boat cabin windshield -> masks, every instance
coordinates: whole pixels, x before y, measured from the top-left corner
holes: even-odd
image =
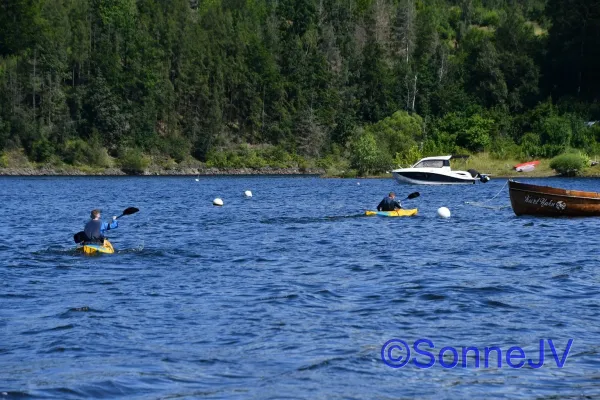
[[[414,165],[413,169],[414,168],[437,168],[447,167],[451,166],[449,160],[424,160]]]

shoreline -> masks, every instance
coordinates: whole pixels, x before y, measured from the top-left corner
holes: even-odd
[[[265,176],[269,175],[284,176],[294,176],[307,175],[318,176],[322,178],[363,179],[392,179],[392,174],[372,175],[351,177],[340,175],[328,175],[326,170],[322,168],[280,168],[266,167],[258,169],[250,168],[224,168],[188,167],[168,169],[151,167],[142,173],[127,173],[118,168],[109,168],[96,170],[89,168],[64,167],[40,166],[33,167],[0,168],[0,176],[10,177],[15,176],[29,177],[50,176],[78,176],[83,177],[90,176],[94,177],[103,176],[110,177],[147,176]],[[534,173],[525,174],[516,172],[506,174],[496,175],[490,174],[492,180],[500,179],[531,178],[565,178],[555,173]],[[572,178],[600,178],[600,173],[583,174]]]
[[[210,176],[233,175],[254,175],[258,176],[267,175],[279,175],[283,176],[304,175],[316,175],[321,176],[325,174],[325,170],[318,168],[275,168],[267,167],[258,169],[248,168],[228,168],[224,169],[214,168],[191,168],[172,169],[150,168],[142,173],[127,173],[120,169],[116,168],[110,168],[99,170],[92,170],[73,168],[69,167],[65,168],[59,167],[24,167],[22,168],[0,168],[0,176],[68,176],[105,176],[109,177],[126,176]]]

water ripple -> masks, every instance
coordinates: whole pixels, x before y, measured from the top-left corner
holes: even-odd
[[[420,187],[421,197],[404,203],[420,209],[415,218],[375,218],[362,215],[391,190],[408,193],[415,188],[396,186],[391,179],[360,181],[336,179],[262,177],[168,178],[0,178],[2,201],[0,235],[0,283],[0,398],[80,399],[95,398],[345,399],[440,398],[599,398],[600,275],[597,234],[600,219],[516,218],[510,209],[479,209],[463,202],[487,200],[499,191],[505,181],[465,187]],[[558,368],[548,346],[544,368],[452,368],[388,368],[381,360],[381,345],[393,338],[434,340],[437,350],[445,346],[508,347],[519,346],[535,354],[540,339],[552,339],[561,352],[570,337],[574,340],[565,368]],[[139,214],[123,217],[111,238],[117,254],[88,258],[74,251],[70,236],[80,229],[91,208],[102,207],[107,218],[130,206],[139,207]],[[552,180],[554,186],[598,191],[597,180]],[[448,221],[437,218],[436,209],[449,206],[453,215]],[[222,209],[210,205],[215,196],[225,199]],[[242,195],[248,188],[255,194],[251,200]],[[507,194],[495,200],[508,204]]]

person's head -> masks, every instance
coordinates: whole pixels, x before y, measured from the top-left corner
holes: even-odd
[[[91,211],[91,219],[99,219],[101,216],[101,210],[97,209],[95,209]]]
[[[394,192],[390,192],[389,195],[390,198],[394,199],[395,197],[395,193]]]

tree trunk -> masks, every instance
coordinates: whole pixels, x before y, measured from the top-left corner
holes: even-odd
[[[32,98],[33,114],[33,118],[35,121],[36,113],[36,89],[35,91],[36,85],[36,67],[37,55],[37,51],[34,47],[33,71],[32,88]]]
[[[577,92],[577,97],[580,97],[582,78],[582,70],[584,62],[584,48],[586,32],[587,18],[587,14],[586,17],[583,22],[582,30],[582,34],[580,50],[580,57],[578,65],[579,65],[578,71]]]
[[[415,105],[417,89],[417,74],[415,74],[414,81],[413,93],[412,104],[411,110],[414,112],[415,110]]]
[[[416,9],[414,0],[403,0],[398,9],[396,25],[396,37],[399,42],[399,46],[398,51],[399,55],[402,55],[406,63],[410,62],[411,55],[414,50],[414,43],[416,39]]]

